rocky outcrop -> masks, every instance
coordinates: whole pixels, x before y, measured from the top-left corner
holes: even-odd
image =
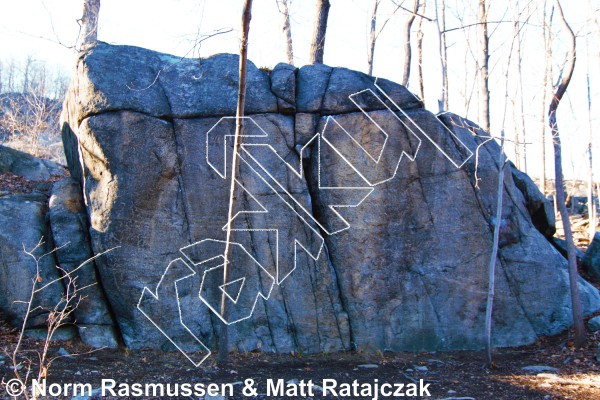
[[[65,171],[64,167],[54,162],[38,158],[24,152],[4,146],[0,145],[0,175],[9,172],[27,179],[36,181],[49,179],[53,175],[63,175]]]
[[[19,194],[0,197],[0,256],[0,309],[15,326],[21,326],[27,311],[27,306],[25,302],[29,301],[33,284],[35,280],[38,288],[58,279],[59,275],[53,255],[41,257],[52,250],[53,245],[47,222],[47,197],[41,193]],[[45,325],[49,311],[59,302],[64,291],[62,285],[58,282],[49,286],[34,297],[28,321],[27,328],[33,328]],[[31,255],[26,254],[27,250]]]
[[[511,166],[503,184],[505,200],[500,221],[495,220],[499,146],[486,140],[476,125],[453,114],[435,115],[425,110],[421,102],[400,85],[343,68],[314,65],[297,69],[280,63],[269,74],[248,63],[247,114],[239,155],[233,219],[227,219],[237,86],[238,57],[224,54],[198,60],[182,59],[138,48],[100,44],[81,54],[63,112],[63,138],[69,169],[82,185],[89,222],[90,241],[101,284],[127,347],[180,348],[195,363],[201,362],[227,323],[231,349],[317,352],[347,349],[370,350],[434,350],[482,348],[488,270],[494,224],[501,224],[493,331],[495,345],[510,346],[530,343],[540,336],[557,333],[569,326],[571,319],[566,261],[545,238],[552,235],[554,223],[545,200],[526,177]],[[579,286],[586,314],[600,308],[598,291],[581,279]],[[224,257],[226,229],[232,229],[232,244]],[[80,222],[80,209],[68,218]]]
[[[74,316],[79,334],[83,341],[95,347],[118,347],[118,338],[113,325],[113,321],[103,291],[102,286],[98,284],[94,255],[91,248],[86,214],[82,198],[80,184],[70,177],[66,177],[54,183],[49,200],[49,218],[53,240],[57,249],[55,255],[58,264],[63,271],[69,275],[76,288],[81,291],[82,295],[74,312]]]
[[[28,316],[25,333],[29,336],[46,340],[48,314],[54,309],[61,310],[68,292],[73,298],[71,305],[77,304],[72,318],[68,318],[63,326],[55,332],[53,339],[70,339],[79,334],[83,341],[95,347],[117,347],[118,338],[108,306],[97,280],[87,225],[87,217],[82,200],[81,188],[77,182],[68,176],[57,180],[57,176],[65,174],[65,168],[50,161],[40,159],[19,151],[0,146],[0,173],[21,179],[19,187],[10,187],[15,193],[0,190],[0,294],[0,310],[13,326],[20,328],[27,313],[27,301],[32,298],[31,312]],[[66,274],[70,275],[71,285],[67,286]],[[79,290],[78,295],[72,296],[75,289]],[[4,176],[0,176],[4,183]]]

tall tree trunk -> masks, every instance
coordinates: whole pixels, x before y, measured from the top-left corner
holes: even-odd
[[[439,112],[448,111],[448,87],[447,60],[447,48],[445,32],[446,27],[445,18],[445,0],[440,0],[440,4],[438,7],[438,0],[435,0],[436,24],[437,24],[439,45],[439,51],[441,64],[442,82],[442,87],[438,101]]]
[[[80,20],[79,19],[81,29],[78,41],[77,47],[80,51],[85,45],[97,43],[98,21],[100,5],[100,0],[84,0],[83,14]]]
[[[553,15],[553,10],[548,23],[546,21],[547,0],[545,0],[543,5],[544,9],[543,14],[543,21],[544,25],[543,30],[543,37],[546,61],[542,87],[542,98],[541,102],[542,110],[540,118],[541,134],[541,167],[540,190],[546,196],[548,191],[546,185],[547,178],[546,169],[546,126],[545,122],[546,104],[548,89],[551,79],[550,79],[552,72],[552,33],[551,31]]]
[[[514,122],[518,133],[518,140],[515,146],[519,148],[519,153],[518,168],[527,173],[527,153],[526,130],[526,125],[524,107],[523,79],[522,74],[522,54],[521,49],[523,37],[522,29],[519,24],[522,13],[519,9],[519,1],[517,0],[516,5],[517,10],[514,16],[514,32],[516,39],[516,48],[517,60],[516,64],[518,84],[518,98],[519,114],[518,119],[520,123],[517,128],[517,117]]]
[[[486,306],[485,329],[486,364],[490,369],[493,365],[492,348],[491,336],[492,338],[492,317],[495,289],[495,275],[499,243],[499,237],[502,218],[504,180],[504,174],[506,159],[504,152],[504,138],[506,137],[502,128],[500,142],[501,150],[498,157],[499,166],[497,192],[496,216],[495,217],[496,222],[494,226],[492,253],[490,257],[488,284],[488,289]]]
[[[28,55],[25,61],[23,76],[23,84],[22,93],[28,93],[30,90],[30,77],[33,61],[32,55]]]
[[[15,84],[15,72],[16,68],[15,63],[13,58],[9,62],[8,69],[7,74],[8,72],[7,83],[7,92],[11,93],[16,91]]]
[[[519,32],[519,36],[517,39],[517,64],[519,84],[520,125],[520,130],[521,134],[520,136],[522,147],[521,152],[522,158],[522,162],[521,164],[524,172],[527,173],[527,145],[526,126],[524,106],[523,82],[522,73],[522,64],[521,41],[522,37]]]
[[[579,292],[577,264],[575,252],[576,250],[573,240],[569,217],[566,205],[562,167],[561,142],[556,113],[561,100],[566,91],[572,77],[575,65],[576,55],[576,41],[574,33],[565,18],[559,0],[554,0],[555,5],[560,19],[568,36],[569,51],[561,80],[555,88],[548,112],[549,124],[554,139],[553,143],[555,164],[555,174],[556,196],[558,207],[563,225],[567,248],[572,308],[575,337],[574,343],[576,347],[581,347],[585,345],[586,341],[586,334],[583,319],[583,315]]]
[[[593,134],[592,123],[591,100],[589,69],[588,68],[587,77],[587,86],[588,108],[588,124],[589,128],[588,145],[588,197],[588,224],[589,226],[588,231],[590,242],[594,238],[596,230],[596,217],[594,197],[593,156]]]
[[[370,39],[367,56],[367,71],[368,75],[372,75],[373,68],[374,56],[376,41],[377,37],[376,30],[376,21],[377,11],[380,0],[373,0],[373,9],[371,14],[370,35]]]
[[[284,37],[285,43],[287,60],[288,64],[294,65],[293,50],[293,44],[292,40],[291,27],[289,13],[288,0],[277,0],[278,7],[282,15],[283,22],[282,29]]]
[[[233,154],[232,159],[229,205],[227,220],[226,241],[224,254],[223,275],[223,284],[228,284],[228,264],[231,236],[231,226],[232,222],[235,197],[236,177],[239,171],[239,166],[237,161],[240,139],[243,130],[245,109],[247,57],[249,31],[251,18],[252,0],[245,0],[242,17],[242,35],[240,47],[239,68],[239,82],[236,115],[236,128],[234,136]],[[218,360],[223,363],[227,362],[229,345],[228,336],[228,325],[223,323],[221,331],[219,346]],[[227,320],[226,296],[224,292],[221,296],[221,304],[220,313],[223,318]]]
[[[588,56],[586,59],[586,73],[588,109],[588,127],[589,131],[588,140],[588,191],[587,195],[588,199],[588,232],[590,241],[592,241],[595,235],[596,229],[596,213],[594,197],[594,187],[593,164],[593,139],[592,116],[592,106],[590,82],[590,64],[589,57],[590,53],[589,38],[589,34],[586,37],[586,53]],[[588,10],[592,11],[590,2],[588,0]]]
[[[328,17],[330,6],[329,0],[317,0],[316,9],[316,14],[311,45],[309,62],[312,64],[318,63],[323,64],[325,41]]]
[[[493,307],[495,295],[495,275],[498,255],[500,230],[502,223],[503,196],[505,167],[507,160],[504,149],[505,139],[505,127],[509,97],[509,78],[512,60],[514,41],[519,39],[514,35],[508,56],[504,79],[505,85],[504,108],[502,116],[502,121],[500,141],[500,152],[498,156],[498,166],[497,199],[492,249],[489,266],[488,277],[488,289],[486,306],[485,325],[485,337],[486,365],[489,369],[493,367],[492,346],[492,337]],[[512,109],[514,110],[514,103]]]
[[[489,88],[488,84],[489,72],[488,68],[489,58],[489,53],[488,49],[489,45],[489,41],[487,25],[487,21],[486,0],[479,0],[479,21],[481,30],[480,31],[480,58],[479,62],[480,88],[480,125],[486,132],[490,132],[490,120],[489,105],[490,101],[489,96]]]
[[[402,85],[406,87],[408,86],[410,76],[412,55],[411,37],[411,33],[412,25],[416,16],[418,10],[419,4],[419,0],[414,0],[412,12],[409,15],[405,25],[404,32],[404,45],[405,53]]]
[[[417,32],[417,42],[418,64],[418,76],[419,92],[420,98],[424,101],[425,97],[424,86],[423,63],[423,39],[424,35],[422,30],[423,18],[420,18],[419,20]],[[424,15],[426,11],[426,1],[423,1],[421,11],[421,15]]]
[[[515,167],[521,171],[521,149],[520,128],[517,122],[517,115],[516,103],[515,105],[516,100],[512,99],[512,112],[514,132],[515,160]],[[515,92],[515,98],[517,95]]]

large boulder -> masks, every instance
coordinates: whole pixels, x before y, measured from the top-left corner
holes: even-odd
[[[492,342],[505,347],[531,343],[539,336],[559,333],[571,324],[567,262],[545,238],[554,227],[541,196],[525,177],[510,169],[505,175],[502,220],[495,221],[500,146],[487,140],[475,125],[451,113],[437,116],[425,110],[419,100],[400,85],[346,69],[315,65],[295,70],[281,63],[269,74],[248,63],[247,116],[238,152],[233,210],[229,220],[238,57],[222,54],[199,60],[183,59],[138,48],[100,43],[82,54],[63,109],[63,138],[69,169],[82,185],[89,217],[91,246],[95,255],[111,250],[96,260],[99,277],[127,347],[180,348],[195,363],[201,362],[227,324],[230,348],[242,351],[252,350],[317,352],[347,349],[433,350],[482,348],[488,272],[494,224],[501,226]],[[579,283],[585,313],[600,309],[599,292],[582,279]],[[231,233],[231,246],[225,244],[228,229]],[[478,164],[472,155],[479,150]]]

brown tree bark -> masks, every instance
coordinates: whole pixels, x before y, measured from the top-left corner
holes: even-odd
[[[330,6],[329,0],[317,0],[316,7],[316,17],[314,25],[313,34],[311,45],[309,61],[312,64],[318,63],[323,64],[325,41],[328,17]]]
[[[77,45],[77,49],[81,50],[84,46],[98,42],[97,41],[98,23],[100,4],[100,0],[84,0],[83,14],[79,21],[81,27]]]
[[[278,7],[282,15],[283,23],[282,29],[284,37],[285,43],[286,55],[288,64],[292,65],[294,64],[293,49],[293,45],[292,38],[290,21],[288,4],[288,0],[277,0]]]
[[[559,0],[554,0],[555,5],[561,22],[563,25],[568,36],[567,41],[569,46],[569,50],[561,81],[555,87],[548,111],[549,125],[552,133],[554,153],[555,169],[556,198],[564,229],[565,238],[567,245],[568,263],[573,319],[575,335],[574,342],[576,347],[583,347],[587,341],[585,327],[583,321],[583,312],[579,293],[577,264],[573,239],[568,212],[566,205],[562,167],[561,141],[557,121],[556,113],[561,100],[567,89],[571,80],[575,66],[576,56],[576,41],[574,33],[564,17],[563,11]]]
[[[228,283],[228,264],[231,236],[231,221],[233,217],[233,213],[235,197],[235,184],[239,169],[238,161],[239,139],[242,135],[245,110],[246,84],[247,58],[248,40],[251,17],[252,4],[252,0],[245,0],[242,17],[242,35],[240,47],[239,68],[239,79],[238,94],[236,114],[236,128],[234,136],[234,140],[230,184],[230,192],[228,213],[227,220],[226,241],[224,255],[223,280],[223,284]],[[228,350],[229,346],[228,335],[228,325],[223,323],[219,342],[218,361],[222,363],[226,363],[228,358]],[[223,318],[227,320],[226,296],[224,292],[221,296],[221,302],[220,313]]]

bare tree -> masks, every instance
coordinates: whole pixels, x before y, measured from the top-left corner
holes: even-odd
[[[499,168],[498,175],[496,214],[493,236],[492,253],[490,257],[488,284],[488,289],[486,306],[485,327],[486,363],[489,368],[493,367],[492,346],[491,338],[492,336],[492,320],[493,306],[495,294],[495,275],[499,243],[499,236],[502,217],[504,182],[504,174],[506,159],[504,152],[504,137],[505,139],[504,128],[501,132],[500,144],[501,150],[498,157]]]
[[[236,177],[239,171],[239,166],[237,161],[239,146],[244,124],[246,88],[247,55],[250,24],[252,13],[252,0],[245,0],[242,15],[242,35],[240,47],[239,68],[239,79],[238,94],[236,114],[236,128],[234,136],[234,141],[232,161],[230,190],[225,249],[224,251],[223,280],[224,285],[228,283],[228,265],[231,237],[231,222],[233,218],[233,213],[235,197],[235,193]],[[218,360],[223,363],[227,362],[229,342],[228,339],[228,327],[226,323],[222,325],[219,345]],[[221,304],[220,311],[221,315],[225,320],[227,312],[225,291],[221,296]]]
[[[526,126],[524,104],[523,79],[522,74],[522,58],[521,45],[522,37],[520,28],[518,32],[517,47],[517,67],[518,73],[519,95],[519,108],[520,124],[519,128],[521,133],[520,136],[522,147],[521,151],[522,161],[521,165],[524,172],[527,173],[527,145]]]
[[[541,126],[541,167],[540,190],[545,196],[547,191],[546,184],[547,179],[546,168],[546,128],[545,119],[547,95],[551,81],[552,71],[552,24],[554,7],[550,15],[548,22],[546,18],[547,0],[545,0],[543,5],[544,9],[543,14],[543,37],[546,61],[545,64],[545,69],[543,77],[541,105],[542,109],[540,120]]]
[[[374,59],[374,55],[376,42],[379,36],[383,31],[390,19],[395,15],[397,11],[404,8],[401,3],[399,4],[392,0],[392,1],[396,7],[392,13],[390,13],[381,26],[378,32],[375,32],[377,23],[377,12],[378,6],[381,2],[381,0],[373,0],[374,4],[373,9],[371,14],[370,29],[369,46],[367,50],[367,70],[370,76],[372,73]]]
[[[80,33],[77,45],[77,49],[81,50],[86,45],[97,43],[98,23],[100,4],[100,0],[84,0],[82,16],[78,22],[80,23]]]
[[[11,92],[16,92],[15,82],[15,78],[16,68],[14,59],[10,59],[10,60],[7,67],[7,83],[6,92],[12,93]]]
[[[292,65],[294,64],[293,49],[292,35],[291,30],[290,18],[289,13],[288,0],[277,0],[278,9],[282,15],[282,29],[284,37],[286,50],[287,62]]]
[[[6,142],[12,147],[29,153],[37,157],[54,158],[53,149],[46,145],[42,145],[41,136],[45,135],[46,139],[50,139],[54,142],[59,142],[58,119],[60,112],[60,103],[39,95],[34,92],[20,94],[14,93],[6,94],[1,97],[2,105],[0,120],[0,131],[8,135]]]
[[[439,112],[448,111],[448,88],[447,61],[447,48],[445,30],[446,30],[445,15],[445,0],[440,0],[440,4],[438,6],[438,0],[435,0],[436,24],[437,24],[439,45],[439,51],[441,64],[442,78],[442,88],[440,92],[440,97],[438,100],[438,104]]]
[[[328,17],[330,6],[330,0],[317,0],[316,7],[316,18],[315,20],[311,45],[309,62],[312,64],[318,63],[322,65],[323,61],[326,33]]]
[[[554,0],[555,6],[562,24],[566,31],[569,50],[564,68],[562,72],[562,78],[555,87],[548,111],[549,125],[552,133],[554,153],[556,198],[563,225],[567,247],[568,263],[573,319],[575,335],[574,341],[576,347],[582,347],[587,341],[579,292],[576,253],[566,203],[562,167],[561,142],[556,113],[561,100],[567,89],[572,78],[576,59],[576,41],[574,33],[565,18],[559,0]]]
[[[587,195],[588,199],[588,233],[591,241],[594,238],[596,230],[596,222],[594,196],[593,153],[593,137],[592,120],[591,101],[590,78],[588,68],[587,77],[587,88],[588,110],[588,122],[589,130],[587,150],[588,154],[588,191]]]
[[[480,86],[480,124],[486,132],[490,132],[490,116],[489,107],[490,103],[489,92],[489,72],[488,68],[489,60],[489,39],[487,25],[487,19],[486,0],[479,0],[479,6],[480,42],[479,70]]]
[[[61,248],[55,248],[48,252],[40,255],[44,248],[45,241],[41,237],[36,246],[30,250],[24,249],[24,253],[32,259],[35,266],[35,275],[31,277],[31,290],[28,297],[25,301],[17,301],[25,305],[25,312],[15,345],[10,351],[5,350],[10,358],[11,365],[15,378],[24,389],[21,396],[27,400],[33,400],[40,399],[39,395],[31,384],[32,379],[41,380],[47,378],[50,369],[54,361],[65,356],[61,355],[50,357],[49,352],[54,337],[58,330],[73,323],[73,315],[80,303],[85,297],[81,292],[97,283],[84,286],[78,285],[76,272],[97,258],[115,249],[104,251],[85,261],[71,271],[67,271],[56,266],[60,273],[60,277],[48,282],[42,282],[40,266],[42,260]],[[22,348],[27,327],[33,314],[36,309],[43,309],[49,313],[46,322],[46,337],[42,340],[39,348],[30,350]],[[51,285],[63,285],[64,293],[59,301],[51,308],[33,307],[36,299],[39,294]],[[31,395],[27,388],[31,386]],[[3,377],[1,383],[5,383]],[[35,357],[30,356],[33,352]]]
[[[588,56],[586,66],[587,99],[588,113],[588,144],[587,148],[588,156],[588,191],[587,195],[588,199],[588,231],[590,242],[594,238],[596,230],[596,217],[594,197],[594,186],[593,163],[593,139],[592,116],[592,101],[590,83],[590,71],[589,58],[590,54],[589,37],[589,32],[586,38],[586,52]],[[588,6],[591,10],[591,5],[589,1]]]
[[[425,98],[424,84],[423,67],[423,38],[424,36],[422,27],[423,23],[423,18],[420,18],[418,23],[417,34],[418,73],[418,77],[419,93],[421,99],[424,100]],[[426,8],[426,1],[422,1],[421,8],[420,14],[425,14]]]
[[[377,36],[376,31],[376,21],[377,11],[380,1],[381,0],[373,0],[373,7],[371,15],[370,28],[370,35],[368,51],[367,56],[367,71],[368,75],[372,75],[374,55]]]
[[[518,83],[512,103],[513,122],[514,134],[515,164],[517,169],[526,171],[525,152],[525,126],[523,102],[522,64],[521,49],[521,42],[522,38],[521,34],[521,30],[519,26],[519,15],[514,17],[513,24],[513,33],[516,40],[516,54],[517,58],[516,67],[516,75]]]
[[[24,93],[28,93],[30,90],[30,82],[31,72],[33,65],[34,61],[32,56],[28,55],[25,60],[25,62],[23,68],[23,81],[22,86],[23,84],[22,91]]]
[[[412,25],[415,19],[419,6],[419,0],[414,0],[412,12],[409,15],[404,28],[404,61],[403,78],[402,85],[407,87],[409,82],[411,66],[412,54],[411,37],[411,33]]]
[[[502,124],[500,140],[500,151],[498,157],[498,170],[497,197],[495,221],[493,236],[492,252],[490,258],[488,277],[488,288],[485,319],[485,337],[486,365],[489,369],[493,367],[492,346],[492,318],[495,295],[495,277],[499,245],[500,230],[502,223],[502,217],[505,167],[507,160],[504,149],[505,139],[505,132],[504,127],[506,123],[507,110],[509,99],[509,77],[515,41],[519,40],[518,35],[514,35],[512,39],[510,49],[508,55],[504,78],[505,85],[504,108],[502,116]],[[492,140],[492,135],[489,140]]]

